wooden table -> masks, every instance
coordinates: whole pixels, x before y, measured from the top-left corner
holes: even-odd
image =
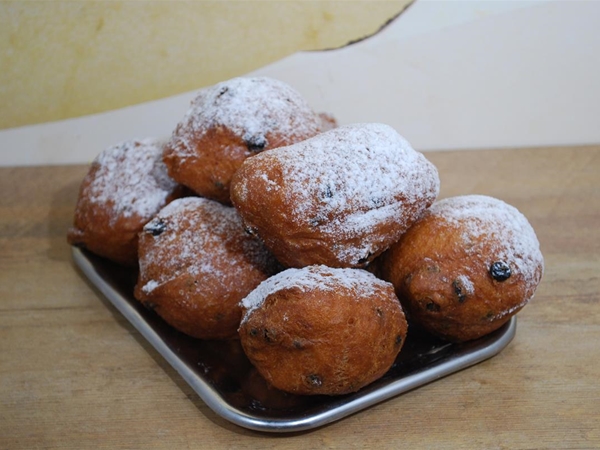
[[[521,209],[537,232],[546,261],[545,275],[533,301],[519,314],[517,335],[508,347],[494,358],[322,428],[292,435],[273,435],[251,431],[232,425],[213,413],[163,359],[75,269],[64,235],[71,221],[80,181],[87,167],[0,168],[0,448],[176,448],[511,448],[600,448],[600,146],[574,148],[515,149],[426,153],[441,171],[442,197],[471,193],[494,195]]]

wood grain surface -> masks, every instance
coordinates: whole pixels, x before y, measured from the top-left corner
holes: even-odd
[[[74,267],[64,234],[71,223],[79,185],[88,167],[0,168],[0,449],[58,448],[170,448],[342,448],[581,449],[600,448],[600,146],[574,148],[549,148],[438,152],[425,154],[439,168],[442,184],[441,197],[474,193],[496,196],[517,207],[527,216],[537,233],[546,262],[545,275],[533,301],[519,314],[517,335],[508,347],[494,358],[319,429],[301,433],[276,435],[250,431],[230,424],[212,412],[165,361]]]

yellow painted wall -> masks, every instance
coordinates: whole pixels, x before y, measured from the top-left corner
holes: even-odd
[[[364,1],[75,1],[52,0],[48,1],[0,1],[0,129],[74,117],[113,109],[192,90],[251,71],[297,51],[340,47],[348,42],[374,33],[388,20],[403,10],[411,0]]]

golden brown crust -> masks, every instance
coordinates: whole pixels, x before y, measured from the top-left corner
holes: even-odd
[[[394,284],[396,292],[410,319],[436,335],[452,341],[464,341],[478,338],[499,328],[521,309],[533,295],[542,275],[543,261],[535,235],[525,218],[515,209],[498,200],[482,196],[463,196],[439,202],[381,257],[378,266],[380,276]],[[509,267],[503,275],[494,270],[498,267]]]
[[[250,154],[239,139],[229,130],[222,128],[216,128],[208,131],[203,136],[191,138],[194,147],[191,155],[185,159],[178,156],[181,152],[186,150],[181,142],[172,142],[165,148],[164,161],[168,168],[170,176],[189,187],[195,192],[223,203],[229,203],[229,180],[242,163]],[[221,158],[218,149],[227,146],[231,149],[230,156],[226,159]],[[177,128],[176,133],[180,132],[181,124]]]
[[[211,200],[193,197],[174,201],[145,226],[139,241],[140,272],[134,295],[141,302],[158,313],[163,319],[177,329],[193,337],[205,339],[220,339],[237,338],[237,330],[241,316],[239,301],[261,282],[277,270],[274,260],[261,244],[245,233],[235,210]]]
[[[85,248],[94,253],[123,265],[132,266],[137,265],[137,250],[138,234],[146,223],[164,206],[174,199],[184,195],[183,187],[178,185],[167,176],[166,168],[162,161],[162,145],[157,141],[148,139],[124,142],[108,148],[101,153],[92,164],[81,185],[75,212],[73,227],[68,230],[67,239],[70,244]]]
[[[256,291],[263,289],[263,294],[252,293],[264,297],[256,304],[247,303],[254,297],[247,297],[244,302],[247,312],[239,330],[241,342],[248,357],[265,379],[275,387],[286,392],[308,395],[320,394],[337,395],[356,391],[384,375],[393,363],[405,340],[407,329],[405,318],[392,286],[359,269],[333,269],[322,266],[313,266],[302,269],[289,269],[262,284]],[[275,288],[264,292],[265,284],[274,283]],[[313,279],[305,284],[301,279],[308,274]]]
[[[67,240],[69,244],[87,249],[93,253],[111,260],[121,265],[132,266],[137,265],[137,235],[145,223],[145,219],[135,216],[119,219],[111,226],[106,226],[110,221],[107,213],[100,209],[92,207],[81,202],[76,209],[74,224],[67,232]]]

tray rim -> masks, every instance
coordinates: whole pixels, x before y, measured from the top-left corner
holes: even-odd
[[[214,413],[236,425],[256,431],[283,433],[305,431],[331,423],[381,402],[392,398],[493,357],[505,348],[515,336],[517,319],[515,315],[497,333],[497,338],[487,345],[480,345],[471,350],[460,353],[453,358],[438,361],[420,371],[399,378],[377,389],[370,391],[328,410],[298,419],[285,419],[277,418],[267,419],[253,415],[235,408],[220,396],[219,392],[201,377],[196,374],[188,365],[173,352],[157,332],[149,325],[138,311],[98,273],[92,260],[88,258],[85,250],[72,246],[72,256],[75,264],[87,278],[178,373],[190,386]]]

